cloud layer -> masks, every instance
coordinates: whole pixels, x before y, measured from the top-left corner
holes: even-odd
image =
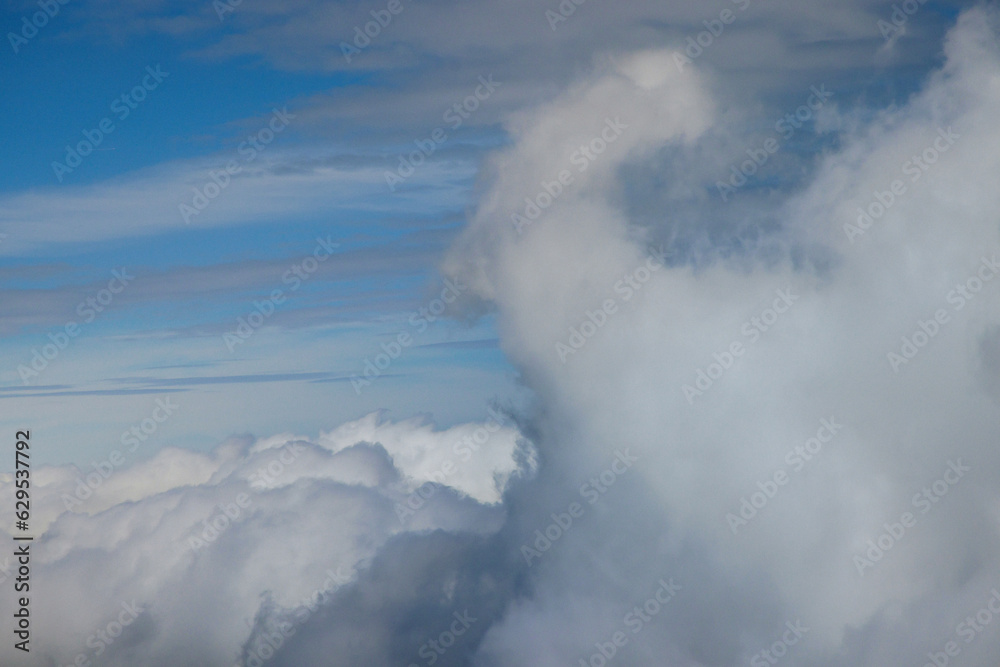
[[[357,595],[358,580],[381,551],[397,549],[391,543],[435,531],[481,536],[495,532],[503,522],[499,496],[513,476],[530,475],[534,466],[531,446],[521,438],[509,418],[494,410],[488,421],[439,430],[419,418],[393,424],[374,414],[311,439],[285,434],[263,439],[235,438],[221,444],[208,456],[168,447],[148,461],[118,470],[115,457],[87,469],[43,468],[34,472],[33,530],[41,535],[31,546],[32,587],[33,665],[72,664],[75,659],[109,665],[223,665],[274,649],[260,638],[285,622],[302,623],[334,597]],[[0,479],[4,507],[13,508],[13,475]],[[16,576],[17,564],[10,559],[3,562],[7,581]],[[25,663],[21,654],[5,644],[4,658]],[[4,598],[4,613],[14,613],[13,600]],[[142,610],[135,619],[122,610]]]

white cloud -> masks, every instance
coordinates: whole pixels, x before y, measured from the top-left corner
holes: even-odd
[[[483,425],[467,424],[440,431],[418,420],[392,424],[372,415],[313,440],[285,435],[255,441],[245,438],[226,441],[208,456],[169,448],[144,463],[112,472],[105,480],[94,477],[92,495],[75,496],[79,472],[71,468],[42,468],[34,472],[31,558],[32,664],[70,664],[80,652],[99,665],[166,665],[197,656],[199,664],[235,664],[257,614],[290,614],[322,588],[331,571],[338,574],[329,594],[355,580],[355,575],[392,537],[439,529],[489,535],[500,527],[503,514],[464,493],[484,495],[492,503],[514,471],[518,433],[509,423],[498,428],[454,479],[449,479],[410,523],[400,522],[394,507],[427,478],[420,465]],[[101,630],[117,618],[122,603],[134,602],[145,611],[95,660]],[[13,475],[0,477],[5,522],[13,524]],[[0,651],[13,661],[14,649],[8,641]],[[10,596],[3,601],[4,614],[14,613]]]
[[[654,273],[627,304],[612,286],[643,263],[645,239],[619,205],[619,169],[669,141],[693,140],[711,121],[711,104],[694,74],[678,76],[664,53],[658,69],[632,63],[581,84],[558,100],[518,118],[512,129],[516,143],[494,159],[495,176],[466,235],[445,267],[499,306],[503,349],[520,365],[542,401],[542,476],[532,493],[533,521],[519,517],[522,541],[573,498],[576,486],[601,469],[613,448],[629,444],[642,461],[632,486],[607,493],[608,513],[582,519],[537,567],[535,599],[515,605],[485,639],[482,664],[565,664],[590,654],[585,635],[601,636],[621,621],[620,609],[643,593],[644,581],[669,572],[684,580],[691,597],[676,602],[683,610],[640,641],[622,664],[649,664],[640,655],[680,654],[675,664],[741,664],[749,660],[787,620],[801,619],[812,629],[793,662],[799,664],[899,664],[920,659],[924,636],[912,636],[907,624],[936,611],[938,635],[947,635],[969,602],[997,582],[998,535],[995,516],[998,469],[996,401],[980,382],[980,340],[997,325],[1000,281],[989,283],[960,310],[947,293],[976,273],[983,257],[1000,256],[998,178],[1000,78],[995,13],[978,9],[964,14],[946,42],[947,63],[903,109],[872,122],[828,156],[806,188],[772,212],[783,220],[780,260],[736,257],[696,269],[686,262]],[[584,188],[570,189],[520,236],[508,218],[542,177],[554,173],[590,127],[618,109],[633,122],[624,142],[608,153]],[[814,435],[823,417],[845,424],[841,432],[734,537],[725,517],[776,470],[786,468],[785,453]],[[577,650],[554,653],[541,647],[562,627],[550,611],[577,605],[569,591],[586,581],[590,599]],[[860,577],[852,558],[909,509],[920,521],[875,567]],[[851,245],[842,227],[896,178],[905,179],[906,190],[881,220]],[[951,318],[913,360],[894,373],[886,357],[940,308]],[[974,469],[925,516],[911,501],[958,457]],[[555,350],[606,299],[617,299],[618,311],[563,363]],[[738,340],[745,351],[690,405],[681,389]],[[787,287],[799,298],[767,331],[752,339],[740,329]],[[959,136],[915,182],[902,170],[905,161],[925,150],[950,127]],[[688,624],[713,605],[726,588],[731,607],[693,633]],[[643,88],[629,72],[662,72],[658,85]],[[856,632],[874,633],[872,644],[851,641]]]

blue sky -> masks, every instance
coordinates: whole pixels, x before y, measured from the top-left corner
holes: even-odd
[[[411,137],[425,139],[436,126],[448,129],[448,161],[426,167],[393,194],[386,187],[383,164],[396,166],[394,151],[407,143],[407,128],[320,130],[316,98],[379,87],[379,74],[362,70],[283,69],[255,56],[214,57],[198,54],[234,30],[232,15],[222,24],[205,2],[199,28],[177,40],[151,30],[125,35],[100,34],[82,10],[69,5],[15,54],[9,49],[0,65],[7,94],[0,103],[0,116],[9,128],[0,147],[0,195],[14,207],[3,206],[2,289],[9,309],[2,335],[3,425],[11,427],[30,419],[48,443],[40,457],[47,462],[83,462],[106,451],[167,386],[191,406],[159,434],[149,453],[166,444],[205,449],[235,432],[317,431],[383,407],[400,417],[429,412],[444,425],[481,416],[490,399],[516,397],[515,373],[500,354],[490,319],[468,324],[444,317],[419,334],[389,372],[358,395],[348,380],[379,352],[379,342],[409,328],[407,317],[441,291],[435,263],[461,227],[471,194],[477,152],[502,140],[495,123],[453,132],[442,119]],[[122,266],[136,279],[39,374],[26,381],[17,371],[69,321],[80,320],[76,306],[99,291]],[[259,299],[282,287],[287,296],[252,339],[231,352],[222,340]],[[244,167],[205,212],[184,223],[178,208],[232,159]],[[294,289],[280,279],[315,248],[318,237],[337,244],[336,255]],[[70,172],[57,174],[51,163],[66,161],[67,149],[99,131],[102,119],[110,119],[114,129]],[[276,108],[294,115],[251,160],[239,147],[269,123]],[[255,181],[266,183],[256,202],[241,201]],[[143,79],[156,86],[122,109]],[[431,401],[417,386],[438,387]],[[448,347],[448,343],[473,340],[476,346]],[[8,12],[7,27],[15,25],[19,12]]]
[[[532,22],[524,57],[544,65],[526,68],[459,40],[450,45],[422,27],[434,14],[415,5],[348,63],[340,46],[377,11],[358,3],[317,4],[301,15],[243,3],[220,18],[211,4],[149,2],[95,12],[90,4],[68,3],[32,39],[9,49],[0,63],[6,94],[0,100],[0,117],[8,129],[0,145],[1,286],[8,311],[0,323],[4,427],[29,418],[49,441],[42,460],[81,462],[104,451],[129,424],[141,417],[163,381],[193,406],[159,434],[149,453],[165,443],[204,449],[235,432],[315,431],[380,408],[401,416],[428,412],[445,425],[480,415],[489,400],[521,401],[516,372],[500,353],[492,319],[444,318],[421,335],[386,376],[359,395],[346,380],[440,288],[437,264],[474,207],[477,170],[485,154],[508,141],[501,121],[527,99],[551,96],[551,81],[570,81],[578,67],[567,56],[597,52],[617,38],[611,33],[588,45],[579,17],[550,33],[546,21]],[[896,56],[891,68],[859,75],[847,46],[844,68],[816,62],[811,73],[837,90],[837,102],[904,100],[938,57],[915,48]],[[256,300],[282,285],[279,278],[323,237],[338,243],[337,255],[284,301],[253,339],[231,352],[221,341]],[[19,371],[49,340],[47,335],[74,318],[77,305],[100,289],[123,266],[137,278],[40,373],[27,381]],[[836,143],[836,134],[802,131],[793,138],[772,171],[749,184],[745,196],[796,187],[816,151]],[[772,111],[799,104],[801,70],[779,77],[748,72],[761,107],[741,121],[767,131]],[[384,175],[441,127],[445,139],[412,176],[390,191]],[[180,211],[233,159],[241,168],[216,199],[185,223]],[[500,89],[453,127],[447,110],[469,98],[485,75],[498,76]],[[928,2],[916,40],[934,40],[955,13],[955,8]],[[275,109],[294,115],[251,160],[239,147],[269,124]],[[101,144],[70,171],[55,167],[88,133]],[[13,30],[38,8],[28,2],[8,5],[6,30]],[[666,27],[680,42],[698,23],[691,17]],[[163,72],[153,88],[128,99],[151,71]],[[455,348],[439,344],[470,340],[478,345]],[[658,215],[647,195],[644,214]],[[414,389],[439,385],[441,393]],[[105,121],[113,131],[95,134]],[[707,50],[703,63],[721,54]]]

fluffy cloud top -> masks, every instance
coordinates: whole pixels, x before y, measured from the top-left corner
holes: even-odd
[[[496,503],[512,475],[531,474],[532,451],[508,418],[494,410],[490,421],[440,430],[418,418],[392,424],[375,413],[312,439],[285,434],[264,439],[239,438],[226,441],[207,456],[167,447],[148,461],[121,470],[100,461],[94,469],[41,468],[34,475],[32,527],[38,536],[31,546],[33,665],[70,664],[77,660],[106,665],[234,664],[258,651],[258,634],[274,630],[264,619],[301,623],[341,590],[355,585],[360,570],[393,540],[439,531],[487,535],[499,529],[503,515]],[[6,473],[0,481],[7,522],[13,524],[13,476]],[[3,562],[7,582],[17,575],[17,562],[9,557]],[[1,649],[6,658],[28,665],[9,643]],[[3,601],[4,614],[13,614],[15,601],[8,596]],[[122,605],[142,612],[133,621]]]

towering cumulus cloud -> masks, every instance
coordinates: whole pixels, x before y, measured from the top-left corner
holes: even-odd
[[[693,142],[714,122],[711,101],[690,66],[680,75],[667,54],[647,53],[619,60],[552,103],[518,118],[511,126],[514,145],[493,158],[491,182],[475,218],[445,266],[499,310],[504,348],[540,396],[537,423],[543,471],[514,506],[509,547],[523,555],[532,587],[484,637],[476,664],[765,665],[918,665],[936,657],[975,666],[999,655],[1000,623],[974,619],[1000,585],[997,353],[1000,330],[1000,149],[1000,71],[996,13],[978,9],[965,13],[944,42],[945,63],[905,106],[843,133],[838,151],[825,156],[810,184],[771,210],[781,226],[747,251],[716,261],[659,247],[657,226],[630,220],[627,175],[678,143]],[[598,154],[607,118],[625,129]],[[681,587],[668,603],[655,602],[663,580]],[[558,195],[553,184],[563,169],[573,177]],[[612,467],[623,450],[637,463]],[[575,501],[578,516],[567,529],[565,516]]]
[[[979,8],[962,13],[944,41],[942,64],[902,106],[875,115],[825,107],[825,122],[839,134],[796,190],[751,199],[755,216],[771,221],[751,243],[731,243],[736,232],[707,212],[685,245],[674,243],[675,211],[661,202],[715,198],[714,176],[695,190],[657,197],[645,190],[649,171],[708,173],[726,116],[718,89],[697,62],[678,67],[672,50],[609,55],[563,93],[507,119],[510,142],[487,159],[472,219],[443,262],[443,273],[469,287],[461,304],[471,312],[496,311],[502,349],[535,397],[530,410],[440,431],[420,420],[391,424],[375,414],[314,438],[231,439],[206,456],[170,449],[93,485],[71,468],[36,471],[36,518],[47,527],[34,546],[33,575],[42,583],[34,632],[54,640],[36,657],[38,665],[474,665],[478,667],[785,665],[844,667],[995,665],[1000,654],[1000,275],[1000,20],[995,10]],[[3,596],[0,610],[9,619],[13,601]],[[5,477],[0,492],[10,500],[13,482]]]

